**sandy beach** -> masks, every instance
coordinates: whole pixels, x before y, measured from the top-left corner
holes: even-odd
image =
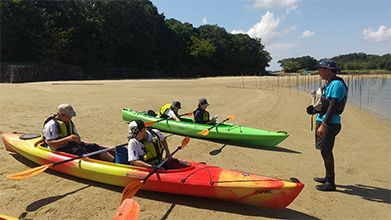
[[[199,98],[206,97],[210,105],[208,109],[211,115],[218,115],[220,120],[232,114],[236,118],[230,123],[271,131],[286,131],[291,135],[276,147],[248,148],[233,144],[225,145],[221,143],[192,138],[186,148],[178,152],[175,157],[229,169],[284,179],[295,177],[305,184],[303,191],[287,208],[278,210],[257,207],[203,198],[139,190],[133,198],[141,207],[139,219],[226,219],[230,220],[249,219],[391,219],[391,132],[389,120],[373,115],[352,105],[348,104],[342,116],[342,129],[336,140],[334,151],[337,191],[333,192],[322,192],[315,189],[314,176],[324,176],[325,171],[321,155],[314,145],[314,131],[311,131],[311,116],[306,114],[305,108],[310,102],[309,94],[284,85],[282,80],[276,88],[269,78],[239,77],[218,78],[151,80],[72,81],[13,84],[0,84],[0,133],[20,132],[27,133],[42,133],[42,123],[49,116],[56,113],[58,104],[70,103],[79,115],[73,118],[82,140],[112,146],[126,143],[127,123],[122,120],[121,109],[126,108],[143,111],[151,109],[157,112],[162,105],[178,100],[183,104],[180,113],[192,112],[196,108]],[[7,151],[1,141],[0,148],[0,213],[22,219],[111,220],[119,207],[123,188],[99,183],[73,177],[50,170],[28,179],[16,181],[8,179],[7,175],[39,166],[16,154]],[[170,149],[174,150],[184,137],[163,132],[166,136]]]

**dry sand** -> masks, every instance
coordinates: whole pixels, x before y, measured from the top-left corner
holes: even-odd
[[[314,148],[314,131],[310,130],[311,117],[305,113],[305,108],[310,101],[309,94],[292,88],[268,86],[269,79],[263,77],[260,90],[256,77],[229,77],[225,78],[209,78],[182,80],[128,80],[47,82],[0,85],[0,133],[18,132],[31,133],[41,133],[43,119],[56,112],[56,107],[62,103],[71,103],[79,115],[73,119],[83,140],[113,146],[126,143],[127,125],[121,118],[121,108],[131,108],[137,110],[157,110],[165,104],[177,100],[182,101],[182,113],[193,111],[199,98],[206,97],[211,105],[208,109],[212,115],[218,114],[220,120],[229,115],[236,116],[232,123],[272,131],[288,131],[290,136],[276,147],[256,149],[230,145],[192,138],[188,146],[177,153],[176,157],[217,166],[229,169],[285,179],[295,177],[305,184],[303,191],[286,209],[276,210],[250,206],[216,200],[155,192],[140,191],[132,198],[141,205],[139,219],[322,219],[391,219],[390,193],[391,188],[390,141],[391,133],[388,120],[380,119],[349,104],[342,116],[342,132],[337,136],[334,153],[336,166],[337,192],[320,192],[315,189],[314,176],[323,176],[325,172],[320,152]],[[23,219],[100,219],[112,219],[118,208],[123,188],[98,183],[66,175],[50,170],[28,179],[18,181],[7,179],[7,175],[38,166],[18,155],[8,152],[1,142],[0,147],[1,164],[0,181],[0,213]],[[165,133],[168,137],[169,149],[175,149],[184,137]],[[220,153],[213,153],[220,148]]]

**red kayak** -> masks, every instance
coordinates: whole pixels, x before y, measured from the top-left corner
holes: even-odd
[[[151,176],[141,187],[142,190],[146,190],[180,194],[218,199],[251,205],[278,209],[286,207],[296,198],[305,185],[294,178],[290,180],[284,180],[242,172],[229,170],[214,166],[179,159],[168,162],[174,169],[164,170],[159,170]],[[151,170],[146,168],[120,164],[93,159],[88,157],[75,159],[76,156],[65,153],[54,151],[44,147],[42,139],[39,134],[31,134],[10,133],[1,135],[7,150],[17,153],[34,162],[60,172],[90,180],[113,185],[125,187],[132,182],[139,181],[149,174]],[[59,163],[66,160],[72,160],[65,163]],[[16,175],[9,175],[10,178]]]

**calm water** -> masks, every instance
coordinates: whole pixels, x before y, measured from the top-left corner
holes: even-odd
[[[367,109],[374,112],[379,115],[391,120],[391,78],[380,78],[360,79],[360,77],[356,77],[355,79],[351,78],[344,79],[349,89],[348,92],[348,102],[357,106],[361,108]],[[317,89],[323,82],[321,83],[315,83],[308,85],[304,85],[298,87],[304,90],[309,91]]]

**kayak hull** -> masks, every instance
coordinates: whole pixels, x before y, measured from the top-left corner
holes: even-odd
[[[187,117],[181,117],[181,121],[169,120],[165,120],[152,124],[150,127],[164,131],[177,134],[199,138],[230,141],[251,144],[265,146],[275,146],[287,138],[289,134],[285,132],[275,132],[263,130],[236,125],[228,123],[223,123],[209,130],[209,134],[205,136],[197,133],[199,132],[212,127],[214,125],[209,125],[193,123],[191,118]],[[129,109],[122,109],[122,117],[124,121],[141,120],[145,122],[150,122],[159,120],[162,118],[147,115],[147,112],[136,111]]]
[[[169,164],[178,169],[159,170],[150,177],[141,188],[143,190],[155,191],[205,197],[258,206],[278,209],[287,207],[298,195],[304,187],[303,183],[286,180],[282,180],[246,173],[229,170],[217,167],[185,160],[178,160]],[[124,187],[135,181],[139,181],[147,176],[152,170],[145,168],[108,162],[89,158],[81,158],[61,164],[50,167],[51,169],[74,176],[102,183]],[[22,133],[9,133],[1,135],[7,150],[17,153],[34,162],[41,165],[56,163],[76,157],[76,156],[61,152],[53,151],[44,147],[41,137],[21,140]]]

